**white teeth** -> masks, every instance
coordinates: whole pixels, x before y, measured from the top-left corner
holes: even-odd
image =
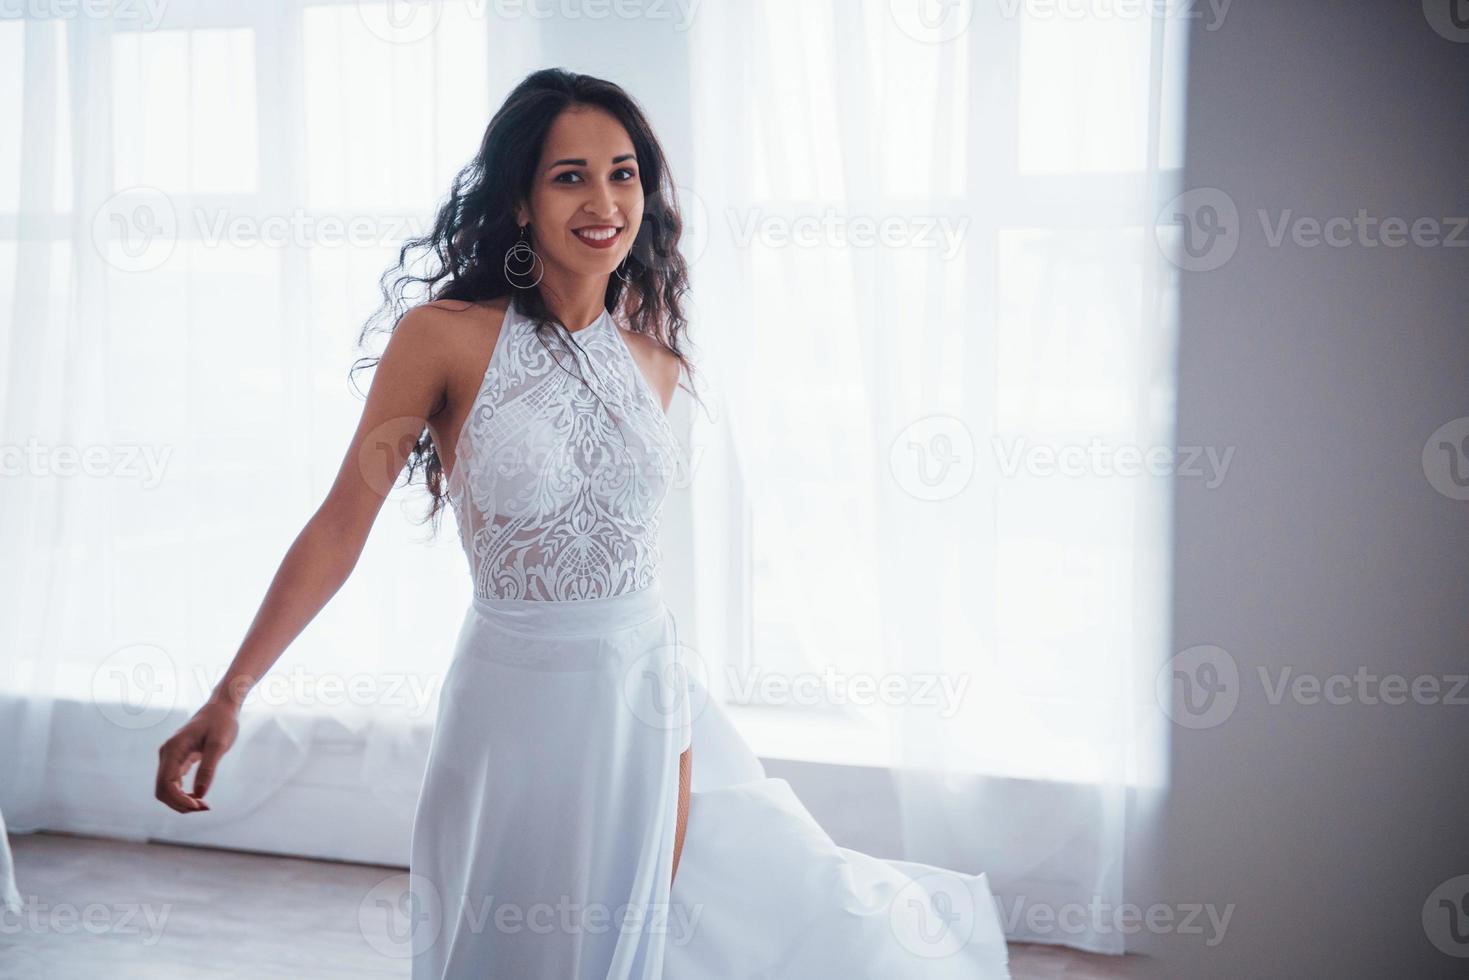
[[[578,230],[576,233],[585,238],[601,241],[609,239],[618,233],[618,229],[612,228],[600,230]]]

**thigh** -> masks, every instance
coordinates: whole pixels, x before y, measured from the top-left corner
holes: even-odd
[[[691,782],[692,752],[692,743],[680,756],[679,794],[677,812],[677,824],[673,863],[672,877],[676,879],[676,875],[687,825]]]

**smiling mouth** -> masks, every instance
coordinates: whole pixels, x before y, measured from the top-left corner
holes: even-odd
[[[590,226],[573,230],[578,238],[590,245],[604,247],[615,241],[620,235],[622,230],[621,226]]]

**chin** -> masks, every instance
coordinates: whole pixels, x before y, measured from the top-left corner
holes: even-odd
[[[580,262],[566,264],[567,269],[577,275],[584,276],[604,276],[613,274],[621,261],[621,256],[614,259],[602,260],[593,257],[589,260],[584,258]]]

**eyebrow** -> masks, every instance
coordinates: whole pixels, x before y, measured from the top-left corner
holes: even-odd
[[[547,167],[549,168],[565,164],[581,166],[588,166],[588,160],[581,158],[568,158],[555,161]],[[635,154],[631,153],[626,153],[613,158],[611,162],[615,164],[619,163],[625,160],[635,159]]]

